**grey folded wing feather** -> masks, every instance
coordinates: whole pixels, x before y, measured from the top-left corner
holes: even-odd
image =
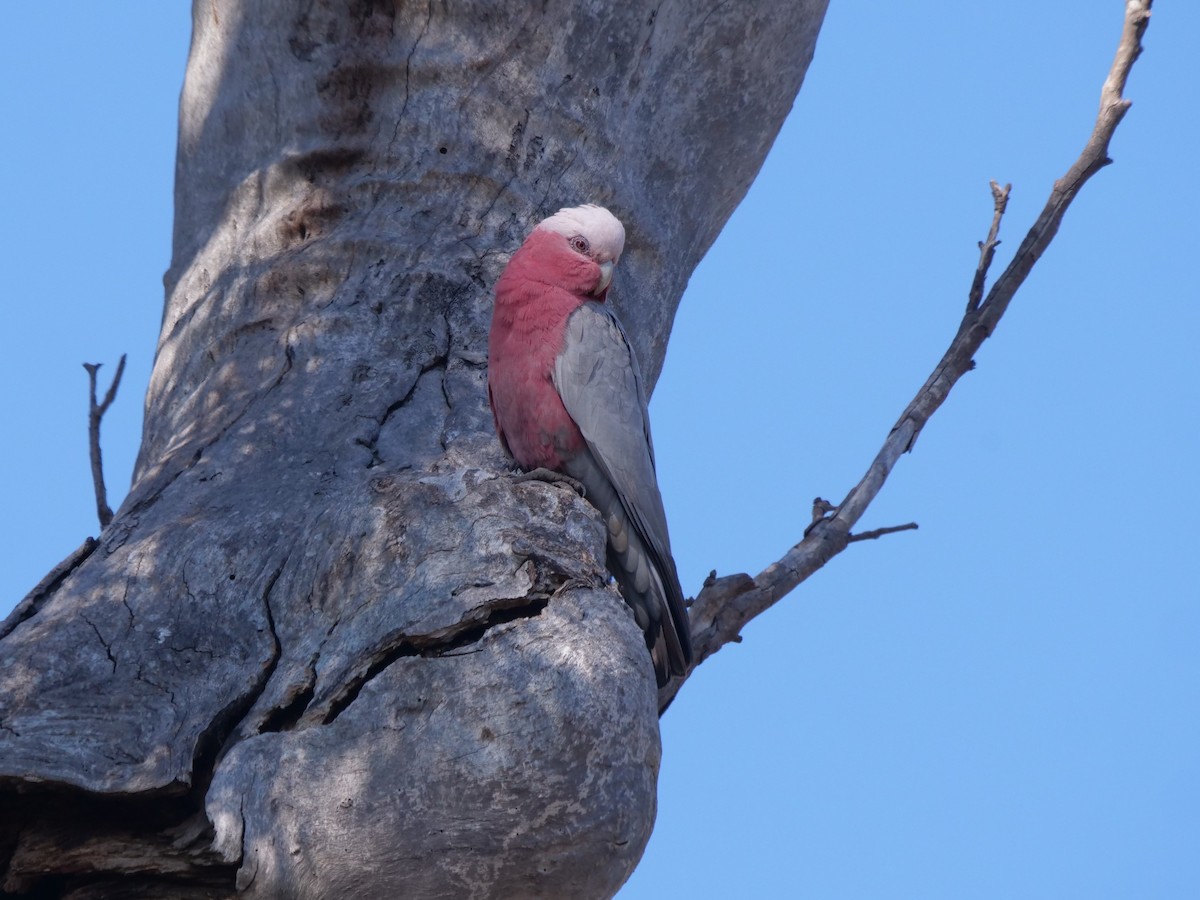
[[[567,473],[584,483],[588,498],[603,515],[609,538],[609,565],[646,636],[660,685],[672,674],[683,675],[692,660],[689,621],[671,550],[665,512],[657,482],[647,408],[637,360],[618,320],[605,305],[588,301],[568,318],[564,347],[556,361],[552,379],[565,407],[581,431],[589,449],[566,464]]]

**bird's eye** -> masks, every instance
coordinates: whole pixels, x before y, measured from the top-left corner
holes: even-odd
[[[570,239],[570,246],[576,251],[582,254],[587,254],[590,248],[588,241],[583,236],[576,236]]]

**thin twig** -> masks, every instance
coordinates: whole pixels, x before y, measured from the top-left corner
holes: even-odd
[[[1116,56],[1104,84],[1096,124],[1079,158],[1053,187],[1049,200],[1007,267],[982,302],[975,298],[976,286],[973,282],[966,312],[951,345],[918,393],[901,415],[865,475],[831,515],[811,525],[802,541],[753,578],[744,574],[709,578],[690,609],[695,666],[737,638],[746,622],[768,609],[855,540],[874,536],[870,531],[853,537],[849,533],[880,490],[901,455],[911,450],[918,434],[947,397],[957,380],[974,366],[973,355],[994,330],[1013,296],[1055,235],[1068,206],[1091,175],[1112,161],[1107,156],[1109,141],[1131,103],[1122,96],[1131,67],[1142,51],[1141,40],[1148,24],[1153,0],[1127,0],[1124,24]],[[1008,190],[993,184],[994,214],[988,238],[981,247],[981,258],[975,277],[980,295],[996,241]],[[659,691],[660,710],[665,709],[685,679],[676,679]]]
[[[1001,220],[1005,212],[1012,185],[1007,183],[1002,189],[993,179],[990,183],[994,204],[994,214],[992,224],[986,240],[980,243],[980,259],[969,294],[967,309],[968,313],[977,310],[982,300],[986,277],[995,253],[995,249],[1000,243],[998,236]]]
[[[910,522],[903,525],[884,527],[862,532],[851,534],[847,537],[847,543],[852,543],[860,541],[877,539],[886,535],[911,530],[917,530],[919,526],[916,522]]]
[[[126,355],[122,354],[113,380],[101,403],[97,403],[96,388],[97,374],[102,364],[83,363],[84,368],[88,371],[90,389],[89,412],[89,443],[91,466],[99,521],[102,529],[110,523],[114,515],[107,503],[100,444],[100,431],[101,419],[114,400],[125,368]]]
[[[847,539],[847,543],[875,539],[890,534],[910,530],[916,530],[919,526],[914,521],[903,525],[880,528],[865,532],[850,534]],[[830,513],[836,512],[837,508],[832,503],[822,498],[818,497],[813,500],[811,523],[804,528],[804,536],[806,536]],[[711,580],[716,578],[715,571],[709,575]]]

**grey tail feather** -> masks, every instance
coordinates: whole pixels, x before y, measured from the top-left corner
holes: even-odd
[[[660,570],[654,555],[645,545],[636,531],[626,525],[628,537],[626,552],[618,552],[610,539],[607,564],[619,584],[623,596],[634,611],[636,620],[643,630],[655,669],[658,685],[663,687],[672,675],[685,675],[692,660],[692,653],[686,608],[672,559],[668,558]],[[622,518],[624,511],[618,505],[619,514]],[[607,526],[611,516],[606,516]]]
[[[601,512],[608,535],[607,565],[616,579],[626,602],[633,610],[637,624],[642,627],[660,688],[672,677],[685,675],[692,661],[689,618],[674,562],[669,553],[656,553],[629,516],[612,484],[591,460],[587,464],[568,466],[569,473],[585,485],[588,500]]]

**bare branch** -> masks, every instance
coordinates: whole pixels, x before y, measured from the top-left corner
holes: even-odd
[[[113,517],[113,512],[107,503],[106,490],[104,481],[100,443],[100,426],[102,417],[114,400],[123,374],[126,362],[126,355],[122,354],[113,380],[102,402],[98,404],[96,390],[97,374],[101,364],[83,363],[84,368],[88,371],[90,389],[89,412],[89,443],[91,467],[96,498],[97,511],[101,528],[107,527]]]
[[[717,578],[712,574],[690,609],[696,666],[728,643],[739,640],[743,625],[772,606],[852,542],[874,538],[893,531],[915,528],[914,524],[853,535],[849,534],[880,490],[901,455],[911,450],[919,433],[963,374],[974,367],[973,357],[985,340],[991,335],[1015,293],[1055,235],[1068,206],[1091,175],[1112,161],[1107,156],[1109,141],[1131,103],[1122,96],[1129,71],[1141,52],[1141,38],[1149,22],[1152,0],[1127,0],[1122,34],[1112,67],[1103,85],[1097,122],[1079,158],[1054,185],[1047,203],[1003,273],[982,301],[983,286],[994,252],[1010,188],[991,183],[995,211],[987,239],[980,244],[981,256],[969,295],[967,309],[951,345],[894,426],[865,475],[830,516],[811,523],[802,541],[755,577],[741,574]],[[683,682],[679,679],[660,690],[660,709],[665,709]]]
[[[1006,184],[1003,189],[993,180],[990,184],[994,202],[994,212],[993,221],[986,240],[979,244],[981,253],[979,262],[969,294],[967,309],[968,313],[977,310],[982,300],[986,276],[994,256],[995,249],[1000,243],[998,236],[1000,224],[1005,211],[1012,184]]]
[[[852,543],[860,541],[877,539],[886,535],[909,530],[917,530],[919,526],[915,521],[901,525],[885,527],[857,533],[849,535],[847,539],[847,543]]]

